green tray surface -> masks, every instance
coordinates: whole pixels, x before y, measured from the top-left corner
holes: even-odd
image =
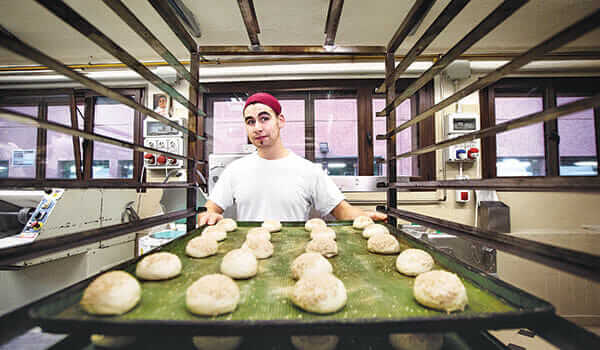
[[[218,253],[211,257],[200,259],[186,256],[185,247],[189,240],[200,235],[201,230],[195,230],[159,249],[179,255],[182,263],[182,273],[173,279],[162,281],[140,281],[142,289],[141,301],[132,311],[120,316],[95,316],[85,313],[79,304],[85,285],[72,289],[32,310],[32,317],[53,320],[98,320],[111,323],[128,322],[142,320],[179,321],[239,320],[248,321],[291,320],[303,324],[318,320],[348,323],[431,318],[451,319],[455,317],[483,317],[539,310],[546,311],[552,308],[549,304],[477,271],[473,271],[457,261],[430,250],[436,261],[435,269],[441,269],[457,272],[465,285],[469,301],[465,311],[448,314],[422,306],[412,297],[414,278],[402,275],[395,268],[396,255],[380,255],[367,252],[367,240],[347,222],[337,222],[330,226],[337,232],[338,256],[329,259],[333,266],[334,273],[344,284],[347,290],[348,300],[346,306],[337,312],[325,315],[314,314],[302,310],[291,303],[288,296],[295,282],[291,277],[290,267],[293,260],[303,253],[310,237],[301,224],[285,225],[280,232],[273,233],[271,241],[275,248],[272,258],[259,260],[258,276],[245,280],[235,280],[241,291],[241,298],[237,310],[228,314],[212,317],[194,315],[187,310],[185,304],[186,289],[203,275],[218,273],[221,260],[226,253],[241,246],[249,229],[258,223],[239,223],[236,231],[228,233],[227,239],[219,244]],[[428,249],[404,233],[397,236],[402,250],[412,247]],[[124,269],[134,275],[136,262],[130,264]],[[464,274],[469,275],[470,281],[464,278]]]

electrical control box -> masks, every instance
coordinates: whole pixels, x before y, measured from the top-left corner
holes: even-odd
[[[185,145],[183,132],[155,120],[151,118],[147,118],[144,122],[144,146],[166,152],[181,155],[185,155]],[[151,153],[145,153],[144,158],[144,165],[148,168],[160,169],[181,168],[184,166],[184,160],[173,158],[160,153],[155,154]],[[177,123],[182,126],[186,125],[184,118],[173,119]]]
[[[479,130],[479,116],[472,113],[453,113],[446,116],[445,121],[446,138],[451,139]],[[445,160],[452,162],[459,161],[476,160],[479,156],[480,142],[478,139],[466,142],[449,146],[445,153]]]

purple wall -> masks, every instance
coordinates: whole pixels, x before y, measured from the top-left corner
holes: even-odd
[[[318,99],[314,101],[315,111],[315,158],[321,158],[346,157],[357,157],[358,153],[357,122],[357,101],[354,97],[347,99]],[[319,144],[327,141],[329,152],[324,154],[319,151]]]
[[[134,110],[127,106],[119,104],[104,103],[97,103],[95,110],[95,123],[94,132],[102,135],[111,137],[130,142],[133,142],[134,129]],[[122,177],[119,173],[118,160],[133,161],[133,151],[119,147],[98,142],[94,142],[94,161],[103,160],[110,160],[110,167],[108,171],[101,169],[94,169],[93,178],[117,178]]]
[[[593,109],[589,109],[558,118],[558,129],[560,137],[559,150],[560,157],[567,156],[596,156],[596,147],[594,117]],[[557,105],[559,106],[582,99],[585,97],[557,97]]]
[[[61,178],[61,175],[59,167],[59,161],[74,161],[73,146],[72,136],[61,133],[51,131],[47,131],[47,151],[46,174],[46,178]],[[71,123],[70,118],[70,108],[67,106],[48,106],[48,120],[54,122],[62,124],[70,127]],[[84,121],[78,113],[78,126],[81,131],[84,127]],[[77,106],[82,115],[84,112],[84,105],[79,105]],[[80,144],[83,142],[80,138]]]

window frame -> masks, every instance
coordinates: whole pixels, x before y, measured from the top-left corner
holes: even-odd
[[[100,179],[92,178],[93,148],[93,141],[83,139],[81,152],[83,172],[83,179],[46,178],[47,129],[37,128],[36,165],[36,174],[34,178],[20,178],[12,177],[0,179],[0,184],[18,183],[25,186],[43,183],[49,186],[66,182],[70,182],[77,186],[81,185],[81,187],[103,185],[110,185],[118,183],[134,184],[138,182],[141,174],[143,163],[141,152],[133,151],[133,178]],[[48,121],[48,106],[55,105],[64,105],[64,99],[71,95],[75,95],[75,104],[84,104],[84,124],[83,131],[93,133],[95,100],[102,95],[86,89],[37,89],[35,90],[20,90],[0,91],[0,106],[15,105],[10,99],[22,101],[22,105],[38,106],[38,120]],[[147,100],[144,87],[133,87],[116,89],[122,94],[133,97],[136,102],[145,105]],[[143,119],[140,112],[134,111],[134,128],[133,143],[143,144]],[[74,128],[70,124],[65,127]]]
[[[209,83],[203,84],[208,92],[202,93],[203,108],[212,117],[213,106],[213,101],[226,101],[233,97],[246,97],[257,92],[268,92],[279,98],[305,98],[305,140],[314,140],[314,99],[331,91],[334,98],[341,98],[348,97],[351,93],[357,100],[358,172],[358,176],[373,176],[373,164],[374,156],[373,141],[377,135],[373,134],[372,111],[372,98],[379,98],[373,91],[384,81],[380,79],[336,79],[332,80],[308,80],[222,83]],[[435,180],[436,159],[434,154],[413,157],[413,171],[418,171],[419,175],[410,178],[422,180]],[[411,118],[433,106],[433,83],[430,82],[411,97]],[[421,147],[435,143],[435,121],[431,118],[427,121],[421,122],[413,134],[416,138]],[[314,142],[305,142],[305,149],[306,159],[314,162],[315,153]],[[400,92],[410,85],[415,79],[401,79],[396,82],[396,90]],[[213,118],[209,117],[205,119],[205,130],[213,130]],[[205,160],[213,150],[209,141],[204,150]]]
[[[600,92],[600,78],[509,78],[501,80],[495,84],[479,91],[481,129],[496,126],[495,105],[495,97],[526,97],[535,96],[543,98],[543,111],[557,106],[557,96],[590,96]],[[558,121],[556,119],[544,122],[544,155],[546,171],[546,176],[513,176],[501,178],[533,178],[556,177],[560,176],[559,144],[558,131]],[[481,138],[481,146],[482,178],[497,178],[496,164],[497,158],[496,135]],[[596,157],[600,160],[600,108],[596,107],[594,111],[594,117],[596,148]],[[596,175],[586,175],[586,177],[600,177],[600,172]]]

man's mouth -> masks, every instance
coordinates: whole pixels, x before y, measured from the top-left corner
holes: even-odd
[[[257,141],[261,141],[267,138],[265,137],[267,136],[259,136],[255,137],[255,140]]]

